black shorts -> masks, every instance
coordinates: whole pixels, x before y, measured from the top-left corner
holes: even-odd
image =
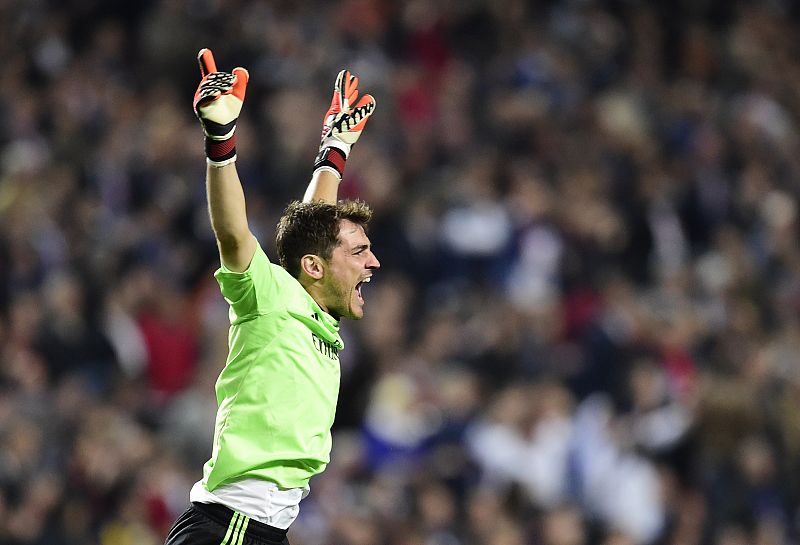
[[[178,519],[173,526],[166,540],[165,545],[289,545],[287,537],[287,530],[276,528],[254,520],[223,505],[192,502],[190,506]]]

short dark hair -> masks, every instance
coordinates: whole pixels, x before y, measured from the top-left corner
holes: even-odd
[[[338,238],[341,220],[348,220],[366,229],[372,215],[372,210],[365,202],[358,200],[342,200],[335,204],[320,202],[307,202],[293,201],[286,208],[278,223],[276,241],[280,265],[294,277],[299,279],[301,258],[307,254],[313,254],[329,260],[335,247],[340,243]]]

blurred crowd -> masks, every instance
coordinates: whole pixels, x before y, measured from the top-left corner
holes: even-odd
[[[190,107],[199,74],[194,56],[201,47],[211,47],[222,70],[245,65],[252,75],[239,128],[239,171],[246,190],[251,228],[274,258],[274,227],[284,206],[305,191],[335,73],[347,66],[379,105],[348,164],[340,195],[365,199],[376,209],[369,235],[383,267],[365,291],[367,318],[343,324],[342,382],[332,464],[315,480],[289,535],[293,545],[789,545],[800,543],[800,12],[794,1],[645,0],[140,0],[0,0],[0,478],[0,543],[8,545],[149,545],[161,543],[209,457],[215,408],[213,384],[226,356],[227,310],[212,275],[219,262],[206,211],[202,134]]]

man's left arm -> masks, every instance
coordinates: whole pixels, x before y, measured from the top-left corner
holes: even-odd
[[[315,160],[313,174],[303,199],[304,202],[319,201],[335,204],[338,198],[338,187],[343,175],[344,167],[351,150],[375,108],[375,99],[369,94],[363,96],[358,103],[358,78],[346,70],[342,70],[337,77],[330,107],[323,118],[323,127],[319,152]]]

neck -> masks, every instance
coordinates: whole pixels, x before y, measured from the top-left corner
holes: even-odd
[[[321,310],[329,314],[338,321],[340,317],[330,311],[327,304],[325,302],[322,289],[320,285],[320,281],[306,276],[302,276],[298,280],[304,288],[319,306]]]

